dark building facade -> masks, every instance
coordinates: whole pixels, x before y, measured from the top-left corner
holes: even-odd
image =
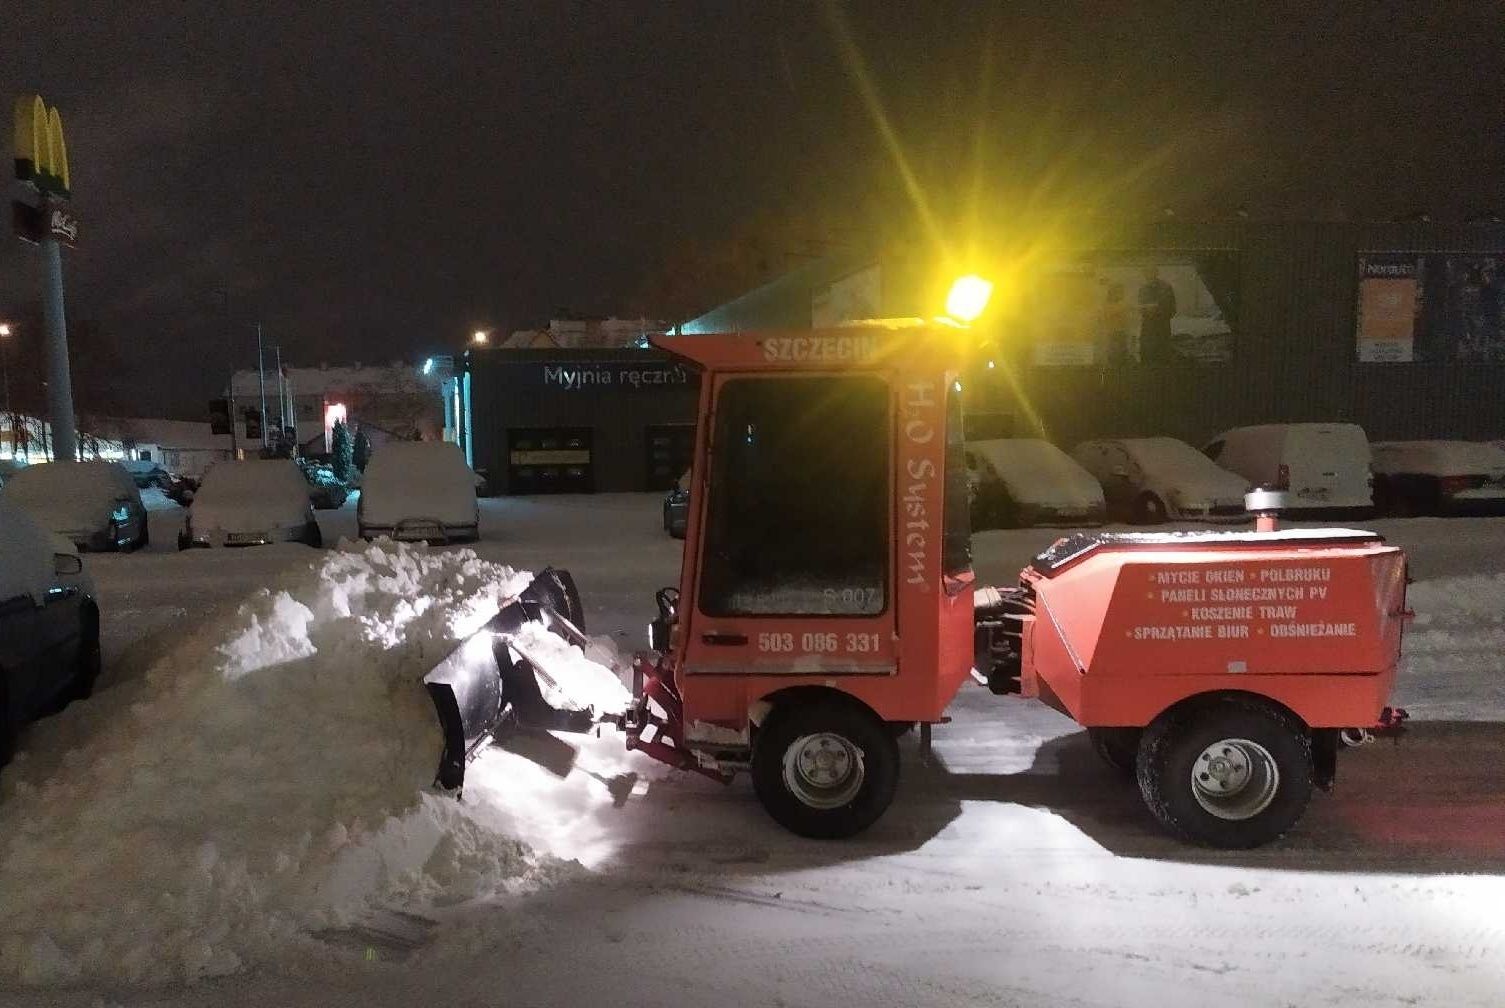
[[[1043,435],[1066,447],[1088,437],[1170,435],[1199,446],[1229,427],[1266,422],[1353,421],[1374,438],[1505,438],[1505,226],[1496,220],[1477,223],[1236,223],[1163,223],[1105,234],[1090,248],[1057,253],[1010,278],[1008,305],[981,325],[964,392],[973,436]],[[940,312],[936,285],[912,259],[847,257],[813,263],[679,327],[684,334],[834,324],[843,318],[929,316]]]
[[[665,490],[689,467],[692,451],[699,377],[691,367],[663,352],[637,349],[473,349],[466,355],[467,449],[473,465],[486,479],[490,494],[574,493]]]

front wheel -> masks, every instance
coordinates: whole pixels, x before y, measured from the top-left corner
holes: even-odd
[[[1134,523],[1143,525],[1164,523],[1167,519],[1167,510],[1166,506],[1160,497],[1152,492],[1145,492],[1136,499],[1132,511],[1132,518]]]
[[[1309,731],[1290,714],[1254,698],[1232,697],[1202,705],[1158,721],[1147,729],[1139,749],[1136,773],[1144,801],[1156,818],[1171,832],[1187,840],[1222,849],[1249,849],[1279,838],[1297,822],[1307,806],[1313,787],[1314,766]]]
[[[0,769],[9,764],[15,753],[18,733],[15,715],[8,704],[5,681],[6,671],[0,667]]]
[[[84,700],[92,696],[97,681],[102,669],[102,661],[98,614],[91,609],[86,611],[81,621],[80,641],[74,676],[68,695],[69,700]]]
[[[899,763],[898,747],[887,726],[868,710],[851,703],[820,701],[804,706],[790,706],[774,712],[760,732],[753,754],[752,773],[755,793],[772,818],[797,835],[821,839],[848,838],[866,829],[882,815],[892,801],[897,786]]]

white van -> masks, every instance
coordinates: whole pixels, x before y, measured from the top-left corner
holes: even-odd
[[[1361,517],[1373,514],[1373,482],[1369,441],[1362,427],[1349,423],[1290,423],[1239,427],[1221,434],[1202,449],[1206,455],[1225,469],[1243,476],[1251,486],[1287,492],[1290,510]]]

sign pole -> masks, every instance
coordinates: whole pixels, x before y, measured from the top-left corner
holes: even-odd
[[[73,461],[77,460],[76,419],[71,382],[65,318],[61,248],[57,239],[50,234],[41,241],[45,272],[44,312],[47,334],[48,403],[53,443],[53,456],[56,461]]]
[[[14,161],[16,178],[38,197],[36,205],[24,200],[12,201],[13,223],[20,238],[40,245],[44,263],[45,280],[44,301],[48,414],[52,430],[53,458],[58,461],[76,461],[78,453],[76,415],[71,384],[64,304],[61,243],[73,244],[77,237],[78,223],[66,209],[71,195],[69,165],[61,118],[56,107],[49,108],[38,94],[20,95],[15,104]]]

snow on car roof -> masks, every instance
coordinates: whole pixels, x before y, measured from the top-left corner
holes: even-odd
[[[388,442],[375,451],[362,478],[362,516],[367,525],[384,526],[411,519],[436,519],[446,524],[469,525],[476,521],[475,477],[458,446],[450,442],[429,441],[425,442]]]
[[[72,497],[89,496],[112,497],[117,491],[133,495],[136,491],[134,480],[119,463],[103,461],[39,463],[27,466],[6,480],[6,492],[25,505],[42,504]]]
[[[302,473],[292,461],[285,459],[231,460],[217,462],[208,469],[195,496],[195,506],[203,502],[236,499],[278,499],[286,497],[306,498],[308,484]]]
[[[1479,475],[1505,470],[1505,450],[1493,443],[1457,440],[1407,441],[1376,442],[1371,445],[1374,469],[1382,473],[1413,473],[1443,476],[1450,475]]]
[[[100,461],[39,463],[26,467],[7,479],[0,495],[27,510],[52,531],[73,531],[87,528],[106,521],[118,498],[138,499],[139,492],[129,474],[116,463]]]

